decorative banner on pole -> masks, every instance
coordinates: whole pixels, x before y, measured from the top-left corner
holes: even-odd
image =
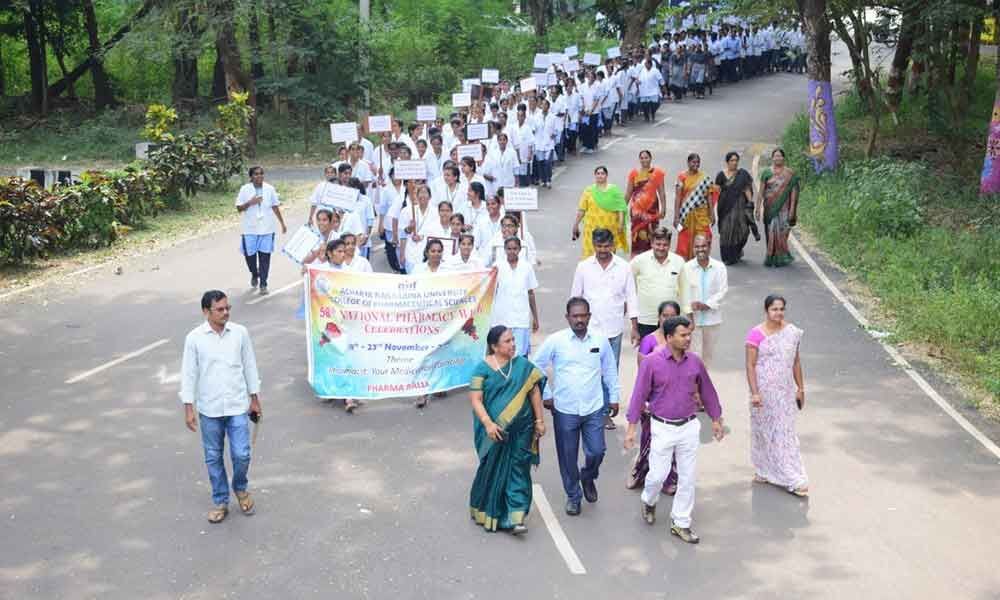
[[[413,396],[441,392],[468,385],[474,368],[485,354],[485,342],[490,323],[496,280],[494,271],[483,271],[403,276],[392,274],[339,271],[310,267],[304,276],[308,380],[318,398],[372,399]]]
[[[808,156],[813,160],[815,172],[832,171],[837,168],[839,157],[839,143],[836,125],[831,83],[827,81],[808,80],[809,107],[808,111],[810,130]]]

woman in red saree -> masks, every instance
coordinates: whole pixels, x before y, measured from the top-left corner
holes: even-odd
[[[718,197],[718,189],[700,168],[700,155],[692,153],[687,157],[688,169],[679,174],[675,186],[676,191],[674,211],[674,229],[680,228],[675,252],[686,260],[691,260],[694,256],[693,242],[697,235],[704,235],[711,244],[712,237],[711,227],[715,224],[714,205]]]
[[[631,257],[651,249],[651,235],[666,211],[665,180],[665,171],[651,166],[652,156],[650,151],[642,150],[639,154],[640,167],[631,171],[628,176],[628,182],[625,195],[628,199],[631,219]]]

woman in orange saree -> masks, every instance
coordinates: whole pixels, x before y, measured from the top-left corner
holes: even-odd
[[[640,169],[634,169],[629,173],[627,187],[625,195],[628,199],[631,221],[631,256],[633,257],[651,248],[651,235],[666,211],[666,199],[664,186],[665,171],[651,166],[652,156],[648,150],[643,150],[639,153]]]
[[[692,153],[687,157],[688,169],[679,174],[675,187],[676,191],[674,211],[674,229],[681,227],[677,240],[676,253],[686,260],[691,260],[694,256],[693,243],[696,235],[705,235],[711,244],[711,229],[715,223],[714,205],[718,195],[718,189],[700,168],[700,155]]]

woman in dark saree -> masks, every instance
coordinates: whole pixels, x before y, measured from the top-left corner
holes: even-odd
[[[753,178],[747,171],[739,167],[740,155],[735,152],[728,152],[725,158],[726,167],[717,174],[715,184],[721,189],[717,209],[721,259],[727,266],[739,262],[742,257],[744,247],[751,231],[759,241],[759,235],[753,217]]]
[[[502,325],[492,327],[487,336],[488,355],[474,370],[470,384],[470,399],[474,413],[474,441],[479,463],[470,494],[470,510],[472,519],[488,531],[507,530],[516,535],[526,532],[525,520],[532,502],[531,466],[539,464],[538,440],[545,432],[541,394],[545,379],[540,370],[526,358],[518,355],[511,330]]]

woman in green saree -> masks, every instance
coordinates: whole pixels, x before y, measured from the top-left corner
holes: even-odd
[[[763,219],[767,246],[766,250],[765,267],[784,267],[794,260],[789,249],[788,240],[792,227],[796,225],[799,190],[799,180],[794,171],[786,166],[784,151],[778,147],[771,154],[772,166],[761,173],[755,212],[756,219]]]
[[[492,327],[487,336],[488,355],[473,372],[470,384],[470,399],[475,416],[474,439],[479,463],[470,494],[471,519],[489,531],[508,530],[515,536],[526,532],[525,520],[532,502],[531,466],[539,464],[538,440],[545,432],[541,394],[545,376],[527,358],[517,355],[513,335],[510,329],[502,325]]]

